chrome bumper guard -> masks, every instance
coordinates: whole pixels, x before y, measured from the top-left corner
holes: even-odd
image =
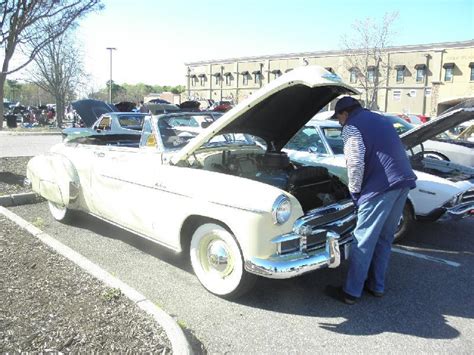
[[[306,215],[295,221],[292,232],[272,238],[271,242],[276,245],[277,252],[266,259],[251,257],[245,260],[245,268],[248,272],[269,278],[282,279],[294,277],[320,268],[335,268],[339,266],[341,261],[347,258],[350,244],[353,240],[352,231],[355,226],[356,218],[355,210],[351,201],[342,202],[309,211]]]
[[[447,209],[447,214],[450,218],[455,219],[460,219],[469,216],[474,216],[474,201],[468,201],[470,202],[465,202],[457,205],[453,207]]]
[[[324,250],[318,250],[312,253],[298,252],[293,254],[279,255],[274,256],[268,259],[251,258],[245,262],[245,269],[251,273],[269,278],[280,279],[285,279],[297,276],[317,269],[329,267],[330,268],[335,268],[339,266],[341,260],[339,240],[339,235],[336,233],[328,232],[328,234]]]

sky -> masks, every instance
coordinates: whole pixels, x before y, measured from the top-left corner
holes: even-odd
[[[116,83],[163,85],[185,85],[185,63],[218,59],[278,54],[343,49],[342,37],[351,35],[352,26],[355,21],[370,18],[381,22],[385,13],[396,11],[400,14],[392,27],[395,34],[390,41],[391,45],[410,45],[469,40],[474,39],[474,0],[332,0],[241,0],[229,1],[207,0],[104,0],[105,8],[101,12],[92,14],[81,20],[77,35],[84,58],[85,69],[90,75],[90,91],[102,88],[110,77],[110,52],[107,47],[117,48],[112,53],[112,79]]]

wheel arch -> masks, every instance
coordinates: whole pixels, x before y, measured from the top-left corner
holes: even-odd
[[[183,253],[188,254],[191,238],[195,230],[200,226],[207,223],[213,223],[221,226],[234,236],[234,234],[228,225],[223,221],[206,216],[194,214],[187,217],[184,221],[181,227],[180,234],[180,246]]]

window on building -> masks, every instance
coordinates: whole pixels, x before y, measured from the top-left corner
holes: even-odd
[[[367,68],[367,78],[370,83],[373,83],[375,80],[375,67],[370,66],[370,67]]]
[[[195,86],[197,82],[197,76],[195,75],[191,75],[190,79],[191,81],[191,86]]]
[[[219,73],[215,74],[214,73],[215,79],[215,84],[218,85],[221,83],[222,79],[221,74]]]
[[[393,100],[396,101],[400,101],[401,97],[401,90],[393,90]]]
[[[242,77],[242,84],[244,85],[248,85],[249,73],[248,71],[245,71],[241,73]]]
[[[226,86],[230,86],[232,82],[233,78],[232,74],[229,72],[228,72],[224,74],[225,78],[225,82]]]
[[[425,96],[429,97],[430,96],[431,96],[432,89],[430,88],[426,88],[425,91]]]
[[[272,70],[271,72],[273,75],[273,79],[275,79],[282,75],[282,73],[280,69],[275,69],[277,70]]]
[[[416,82],[423,82],[425,74],[425,70],[423,69],[417,69],[416,74]]]
[[[470,62],[472,63],[469,63],[470,71],[470,81],[474,81],[474,62]]]
[[[255,84],[260,85],[261,85],[262,81],[262,75],[261,71],[256,71],[252,72],[252,73],[254,77]]]
[[[453,79],[453,77],[454,63],[445,63],[443,66],[443,67],[445,70],[444,82],[445,81],[452,81]]]
[[[350,73],[350,83],[356,83],[357,81],[358,72],[357,68],[351,68],[349,69]]]
[[[199,74],[198,76],[199,78],[200,86],[204,86],[205,84],[206,79],[206,75],[204,74]]]
[[[405,70],[405,66],[403,65],[397,65],[399,66],[395,66],[396,72],[396,82],[399,83],[403,83],[404,81]]]
[[[416,82],[419,83],[424,82],[426,69],[426,65],[424,64],[417,64],[416,66],[415,64],[416,76]]]

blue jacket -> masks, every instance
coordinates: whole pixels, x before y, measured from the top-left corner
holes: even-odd
[[[344,150],[348,167],[349,185],[349,190],[359,205],[380,194],[390,190],[408,187],[413,189],[416,185],[416,176],[412,169],[404,147],[392,123],[385,117],[362,108],[358,108],[350,114],[343,128]]]

